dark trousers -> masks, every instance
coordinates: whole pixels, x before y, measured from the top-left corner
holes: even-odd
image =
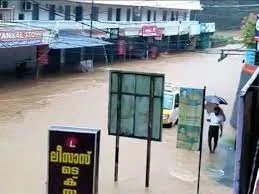
[[[219,135],[219,126],[215,126],[211,125],[209,127],[208,138],[208,142],[209,148],[211,153],[214,153],[217,146]],[[212,140],[214,137],[214,146],[212,151]]]

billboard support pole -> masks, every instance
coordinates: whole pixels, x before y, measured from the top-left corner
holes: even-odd
[[[150,177],[150,169],[151,151],[151,142],[152,136],[153,114],[153,104],[154,82],[153,78],[151,78],[150,89],[150,93],[151,95],[149,97],[149,117],[148,128],[147,145],[147,150],[146,167],[146,178],[145,187],[147,188],[149,187]]]
[[[119,163],[119,146],[120,132],[121,132],[120,128],[121,112],[121,92],[122,88],[121,79],[121,74],[118,74],[118,95],[117,112],[118,116],[117,114],[116,131],[116,137],[115,154],[115,158],[114,175],[114,182],[117,182],[118,180]]]
[[[204,113],[205,103],[206,87],[204,87],[203,94],[203,101],[202,110],[201,125],[200,140],[200,149],[199,147],[200,152],[199,157],[199,165],[198,174],[197,189],[197,194],[199,194],[200,188],[200,176],[201,168],[202,152],[203,136],[204,119]]]

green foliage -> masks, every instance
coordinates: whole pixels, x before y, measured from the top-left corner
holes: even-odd
[[[255,35],[256,19],[256,15],[252,13],[247,17],[245,17],[243,21],[242,32],[242,42],[249,48],[255,48],[256,43],[254,39]]]
[[[221,35],[214,35],[209,39],[213,42],[219,42],[229,44],[237,44],[241,42],[237,40],[236,40],[232,37],[228,37]]]
[[[214,42],[221,41],[226,42],[227,40],[225,39],[227,38],[222,35],[218,35],[216,34],[214,35],[210,38],[212,42],[213,41],[216,41]]]

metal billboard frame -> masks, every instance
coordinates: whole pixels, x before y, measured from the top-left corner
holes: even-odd
[[[118,96],[118,102],[121,102],[121,96],[123,95],[127,95],[134,96],[136,101],[136,98],[137,97],[149,97],[149,99],[154,98],[159,98],[162,106],[163,106],[163,92],[161,96],[157,95],[149,95],[134,93],[122,92],[121,89],[121,80],[119,81],[118,86],[118,92],[113,92],[111,87],[113,83],[112,84],[112,79],[110,78],[109,83],[110,84],[109,91],[109,100],[108,113],[109,117],[108,122],[108,134],[116,136],[116,132],[112,133],[110,129],[111,127],[111,95],[113,94],[117,94]],[[114,73],[118,73],[120,77],[122,74],[127,75],[128,75],[148,76],[152,78],[157,77],[162,78],[162,93],[164,90],[164,74],[153,73],[135,72],[127,71],[111,70],[110,73],[110,77]],[[134,136],[135,128],[133,134],[134,135],[126,135],[119,132],[119,135],[122,137],[135,138],[145,140],[148,138],[144,137]],[[159,131],[159,138],[153,138],[152,136],[152,141],[156,141],[161,142],[162,140],[162,122],[161,123]],[[117,112],[119,116],[116,117],[120,118],[121,104],[122,103],[118,103]],[[162,115],[163,113],[162,109],[161,108],[160,115],[160,121],[162,121]],[[117,127],[120,128],[119,123],[117,123]],[[135,122],[135,116],[134,118],[134,124]],[[151,87],[150,89],[150,94],[151,92]],[[119,122],[119,119],[116,121]],[[135,103],[134,105],[136,105],[136,102]],[[151,82],[150,85],[152,85]],[[153,81],[155,80],[150,80]]]
[[[125,137],[141,139],[147,139],[147,149],[146,172],[146,179],[145,186],[149,188],[150,173],[150,169],[151,147],[151,141],[162,141],[162,125],[163,103],[163,98],[165,78],[164,74],[153,73],[133,72],[128,71],[110,70],[109,92],[109,96],[108,119],[108,131],[109,135],[116,135],[115,155],[114,176],[114,181],[117,182],[118,180],[119,155],[119,142],[120,136]],[[149,98],[149,107],[147,112],[148,116],[147,135],[146,137],[142,137],[134,136],[134,129],[135,125],[133,125],[133,131],[132,135],[125,135],[121,133],[121,104],[121,99],[122,95],[134,96],[135,100],[134,101],[134,118],[133,123],[135,123],[136,107],[136,97],[144,97]],[[135,87],[135,93],[126,92],[122,92],[122,75],[146,76],[150,78],[149,89],[149,95],[145,95],[136,93],[136,76],[134,81]],[[159,138],[152,138],[152,133],[154,121],[153,122],[154,114],[154,99],[159,97],[161,105],[159,115]],[[113,93],[117,95],[117,99],[116,121],[116,133],[111,133],[111,123],[112,117],[111,113],[112,105],[112,97]],[[161,84],[160,92],[160,96],[154,94],[156,89],[155,82],[155,78],[159,78],[162,79]],[[117,90],[116,92],[112,91],[113,84],[112,79],[113,81],[112,74],[118,74]]]

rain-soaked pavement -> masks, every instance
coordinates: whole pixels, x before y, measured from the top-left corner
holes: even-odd
[[[113,181],[115,137],[107,135],[108,80],[108,69],[115,69],[165,73],[167,82],[172,82],[182,86],[202,87],[207,85],[207,94],[216,94],[224,97],[229,101],[229,106],[223,107],[228,118],[230,117],[241,68],[242,57],[230,56],[220,63],[216,62],[219,56],[199,53],[183,53],[172,55],[162,56],[156,60],[126,62],[122,64],[96,68],[94,73],[66,75],[45,78],[37,82],[31,81],[23,81],[8,83],[0,81],[0,101],[1,105],[0,112],[0,151],[1,155],[0,166],[0,175],[1,194],[46,194],[47,164],[47,149],[48,127],[52,125],[63,125],[100,128],[102,129],[99,190],[99,194],[192,194],[196,193],[198,162],[198,152],[176,149],[176,128],[163,130],[163,141],[159,143],[152,143],[151,167],[151,180],[149,189],[144,189],[145,177],[145,171],[146,141],[121,138],[119,177],[119,181],[116,185]],[[224,136],[219,143],[219,148],[213,156],[208,153],[207,142],[207,125],[205,123],[204,136],[200,193],[205,194],[231,194],[234,156],[233,145],[229,143],[234,134],[234,130],[230,128],[227,121],[224,131]]]

